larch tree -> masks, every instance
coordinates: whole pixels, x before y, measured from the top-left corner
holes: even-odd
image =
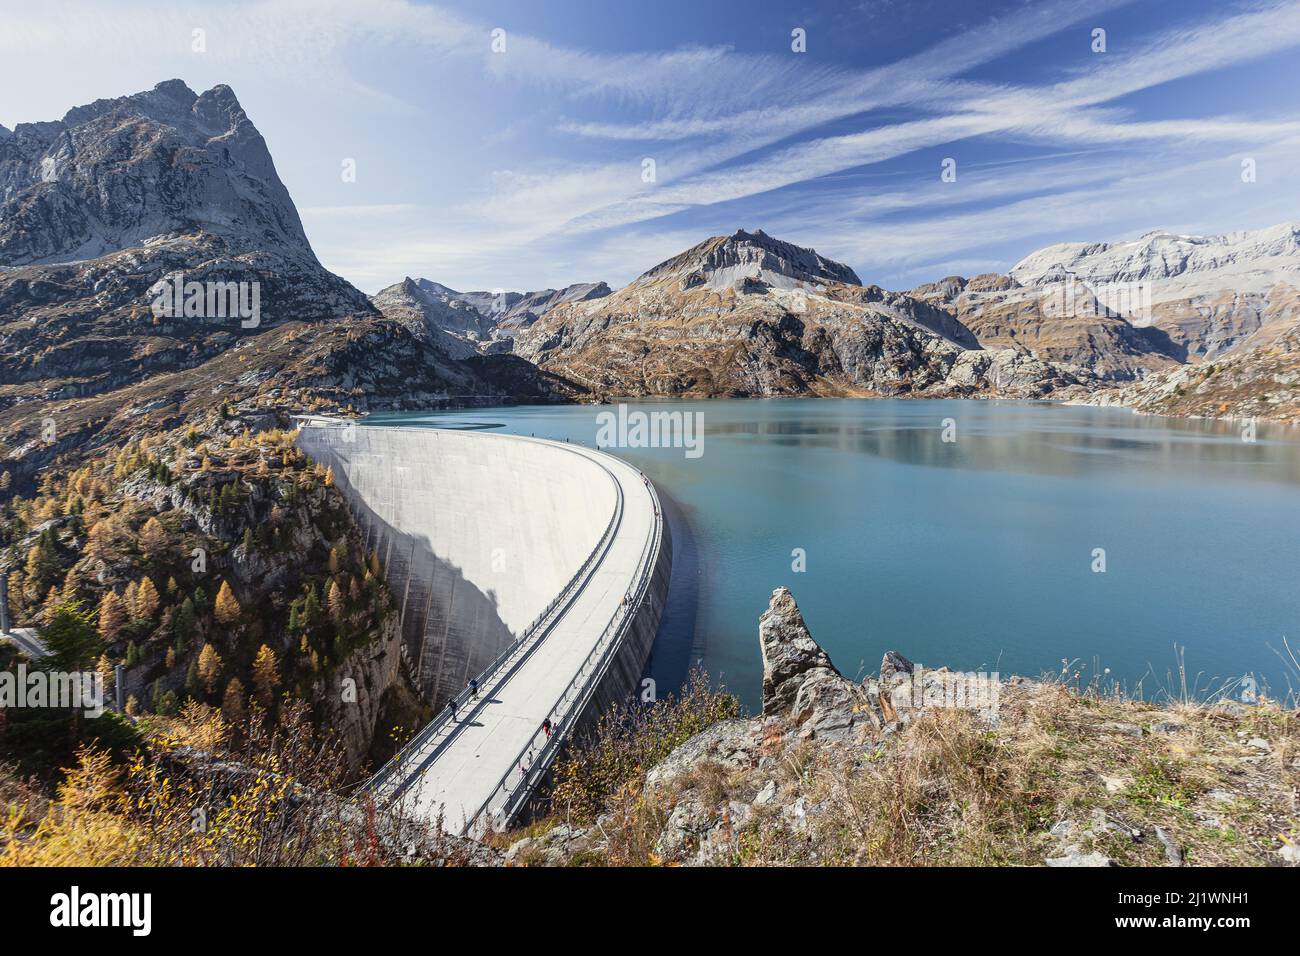
[[[228,626],[237,622],[242,610],[227,581],[223,580],[215,600],[214,613],[218,622]]]
[[[238,677],[233,677],[227,685],[223,697],[221,708],[222,713],[226,720],[232,723],[242,723],[246,715],[246,697],[243,685]]]
[[[277,656],[272,648],[264,644],[260,648],[256,656],[253,666],[253,679],[255,691],[259,701],[266,707],[270,707],[274,699],[274,694],[281,681]]]
[[[169,537],[165,527],[156,517],[152,516],[142,526],[139,536],[139,543],[142,553],[148,558],[152,560],[162,557],[167,548],[169,541]]]
[[[99,604],[98,613],[99,630],[106,640],[113,640],[127,621],[127,611],[124,603],[119,595],[114,591],[109,590],[103,596]]]
[[[332,580],[327,593],[327,606],[331,616],[336,623],[341,622],[345,611],[345,605],[343,593],[337,582]]]
[[[135,594],[134,605],[134,614],[137,619],[151,620],[159,607],[160,596],[152,580],[146,576],[140,581]]]
[[[116,692],[115,669],[106,652],[102,653],[97,661],[96,670],[102,682],[105,696],[111,698]]]
[[[210,643],[205,643],[198,658],[198,677],[208,694],[212,694],[221,675],[223,661],[220,656]]]

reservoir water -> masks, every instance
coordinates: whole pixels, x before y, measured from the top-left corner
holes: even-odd
[[[660,488],[674,532],[674,572],[669,604],[648,670],[662,691],[674,688],[696,661],[753,709],[759,705],[761,673],[756,624],[775,586],[790,587],[814,636],[848,677],[874,671],[888,648],[927,666],[1034,676],[1065,671],[1085,685],[1095,678],[1147,696],[1183,692],[1176,648],[1183,648],[1187,690],[1204,696],[1246,676],[1283,699],[1300,679],[1285,642],[1300,651],[1300,431],[1260,425],[1254,442],[1243,440],[1240,424],[1143,417],[1121,410],[1010,402],[849,400],[631,401],[628,411],[699,413],[704,435],[698,458],[679,447],[607,449],[640,467]],[[366,423],[497,429],[595,445],[605,406],[535,406],[373,416]]]

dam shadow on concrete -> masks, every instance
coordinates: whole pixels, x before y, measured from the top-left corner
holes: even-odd
[[[344,469],[336,469],[336,483],[345,495],[368,550],[377,553],[401,620],[403,652],[412,678],[422,697],[436,709],[467,686],[469,680],[483,671],[516,638],[499,614],[495,594],[481,589],[465,577],[461,570],[435,553],[427,536],[404,533],[378,514],[350,484]]]

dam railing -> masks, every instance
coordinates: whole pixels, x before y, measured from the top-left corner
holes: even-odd
[[[558,616],[557,612],[574,598],[592,569],[607,552],[621,523],[624,505],[624,496],[619,482],[605,465],[595,462],[609,478],[615,489],[615,507],[601,537],[586,558],[557,595],[498,657],[476,676],[479,694],[488,700],[491,689],[510,676],[541,642]],[[371,777],[359,788],[363,792],[370,792],[388,802],[398,799],[418,774],[412,771],[399,780],[393,781],[402,765],[417,759],[421,766],[427,766],[453,738],[450,712],[445,703],[433,718]],[[474,701],[467,687],[450,698],[458,711]],[[564,448],[560,443],[519,436],[511,436]],[[431,429],[409,429],[427,434]]]
[[[466,822],[463,835],[478,836],[489,829],[502,829],[512,821],[541,783],[553,760],[582,714],[615,657],[637,608],[652,583],[657,549],[661,544],[662,508],[652,484],[646,483],[654,506],[655,518],[640,557],[635,588],[608,624],[552,710],[561,715],[552,724],[549,734],[540,729],[517,756],[490,795]]]

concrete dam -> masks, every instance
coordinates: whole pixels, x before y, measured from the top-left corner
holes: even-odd
[[[450,833],[472,833],[506,825],[525,807],[564,741],[614,703],[636,692],[666,599],[672,553],[656,492],[639,470],[615,457],[576,445],[519,436],[426,428],[367,426],[310,420],[300,429],[299,446],[316,460],[331,467],[370,549],[379,555],[401,619],[404,663],[414,684],[437,709],[436,715],[369,783],[373,794],[413,817],[441,821]],[[471,677],[480,685],[476,699],[466,689]]]

